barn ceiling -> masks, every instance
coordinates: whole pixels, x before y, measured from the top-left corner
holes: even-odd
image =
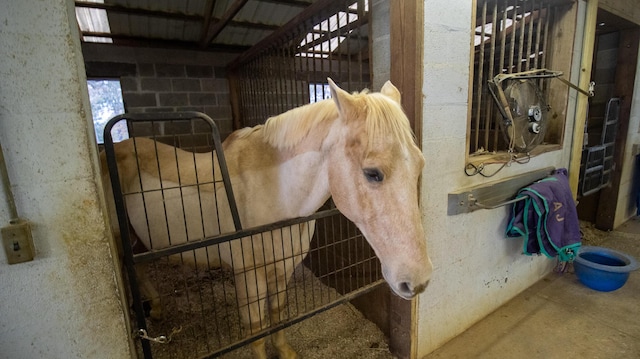
[[[314,3],[327,2],[323,0],[93,0],[75,0],[77,22],[83,42],[103,42],[127,46],[144,47],[178,48],[205,51],[243,52],[259,42],[290,21]]]

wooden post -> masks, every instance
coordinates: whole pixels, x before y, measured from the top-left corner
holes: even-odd
[[[400,90],[402,97],[402,104],[418,140],[421,138],[422,92],[422,86],[423,30],[423,0],[412,0],[410,1],[391,1],[390,6],[390,81]]]
[[[576,111],[570,162],[569,169],[569,180],[574,199],[578,199],[577,198],[581,159],[582,155],[584,136],[584,129],[589,105],[587,96],[578,92],[577,94]],[[580,69],[579,87],[583,89],[587,89],[591,80],[591,72],[593,57],[596,24],[598,8],[598,0],[588,0],[585,21],[585,27],[582,45],[582,53]]]
[[[423,43],[424,21],[424,7],[423,0],[398,0],[390,2],[390,81],[400,90],[402,97],[402,105],[405,111],[416,136],[418,145],[421,146],[422,118]],[[417,354],[417,320],[417,299],[406,301],[392,295],[390,299],[390,345],[394,354],[401,358],[415,358]]]

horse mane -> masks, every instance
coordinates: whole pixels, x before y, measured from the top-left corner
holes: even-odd
[[[258,131],[262,132],[261,134],[265,141],[276,148],[285,149],[291,149],[297,145],[320,125],[339,117],[336,105],[332,99],[327,99],[322,101],[301,106],[290,110],[279,115],[268,118],[265,124],[239,130],[234,135],[238,138],[246,137]],[[415,142],[415,137],[410,127],[409,122],[400,105],[383,94],[377,93],[370,93],[366,89],[360,92],[352,93],[359,108],[355,108],[355,115],[362,118],[366,118],[366,126],[370,144],[374,143],[376,139],[391,137],[403,143],[410,143]]]
[[[271,117],[265,122],[263,130],[263,138],[270,144],[275,147],[283,149],[291,149],[300,143],[309,133],[323,122],[328,123],[328,120],[334,119],[338,117],[338,111],[332,99],[325,100],[295,108],[279,115]]]

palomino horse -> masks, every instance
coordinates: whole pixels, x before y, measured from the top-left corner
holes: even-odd
[[[246,228],[313,214],[331,197],[339,210],[359,228],[381,261],[383,276],[396,294],[409,300],[424,290],[432,271],[432,265],[427,254],[424,231],[418,204],[418,182],[425,160],[416,144],[407,119],[401,108],[399,91],[388,81],[378,93],[347,93],[329,79],[332,99],[300,107],[271,118],[265,124],[233,132],[223,144],[224,151],[242,225]],[[121,185],[124,193],[135,193],[125,198],[128,218],[136,234],[147,248],[160,248],[235,230],[228,208],[216,209],[212,201],[214,194],[223,204],[226,199],[224,188],[214,190],[213,184],[195,185],[210,180],[218,164],[210,154],[192,154],[142,137],[114,144]],[[313,220],[258,240],[248,237],[196,250],[194,255],[184,256],[183,260],[197,266],[208,263],[233,268],[241,317],[246,330],[253,333],[266,327],[263,309],[268,302],[272,324],[277,321],[285,300],[283,288],[296,267],[308,252],[314,225]],[[281,359],[296,358],[296,354],[280,331],[272,335],[272,341]],[[266,358],[265,339],[259,339],[252,344],[255,358]],[[154,290],[142,283],[142,290],[153,295]]]

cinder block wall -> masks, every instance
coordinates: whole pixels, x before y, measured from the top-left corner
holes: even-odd
[[[217,54],[188,51],[153,49],[137,49],[133,51],[123,47],[110,47],[108,51],[92,44],[83,44],[83,53],[87,66],[87,78],[95,78],[116,77],[120,78],[125,111],[133,113],[150,112],[198,111],[207,114],[216,122],[223,140],[233,131],[228,81],[225,66],[229,59],[235,56],[231,54]]]

